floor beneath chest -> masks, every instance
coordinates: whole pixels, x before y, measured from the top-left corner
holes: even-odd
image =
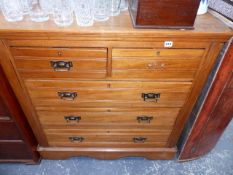
[[[233,175],[233,120],[222,137],[220,141],[216,147],[211,153],[200,159],[194,161],[183,163],[179,163],[176,161],[149,161],[142,158],[133,158],[135,157],[121,159],[113,161],[102,161],[89,158],[75,158],[63,161],[55,161],[43,160],[40,165],[33,166],[18,164],[0,164],[0,175],[161,175],[220,175]]]

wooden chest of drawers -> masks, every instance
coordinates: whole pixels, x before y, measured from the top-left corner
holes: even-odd
[[[204,17],[197,20],[196,30],[192,31],[135,30],[131,27],[129,14],[125,13],[105,23],[97,24],[93,27],[87,28],[79,28],[75,26],[65,29],[58,29],[50,22],[43,25],[23,22],[19,30],[11,29],[12,25],[1,21],[2,25],[7,27],[0,30],[0,36],[2,40],[0,48],[1,57],[5,70],[24,109],[40,145],[38,149],[44,158],[57,159],[66,158],[74,156],[89,156],[106,159],[110,159],[128,156],[143,156],[149,159],[172,159],[176,152],[176,144],[187,118],[212,67],[221,48],[231,35],[231,31],[219,21],[208,14]],[[207,29],[206,24],[216,24],[216,28]],[[29,28],[25,27],[23,23],[28,24]]]

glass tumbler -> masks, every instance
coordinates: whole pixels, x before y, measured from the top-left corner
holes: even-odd
[[[36,1],[38,2],[34,3],[33,2],[33,7],[31,11],[30,12],[30,17],[32,21],[37,22],[44,22],[49,20],[49,16],[47,11],[44,9],[42,9],[41,5],[39,0]]]
[[[40,4],[42,9],[46,11],[47,11],[48,14],[53,14],[54,5],[56,4],[57,0],[40,0]]]
[[[31,11],[33,7],[33,0],[20,0],[21,7],[24,15],[29,14],[30,10]]]
[[[77,24],[81,26],[92,26],[94,22],[93,13],[93,8],[92,10],[93,4],[93,0],[73,0],[74,5],[74,9],[76,18]]]
[[[105,21],[109,19],[109,0],[94,0],[93,8],[94,18],[95,21]]]
[[[106,0],[109,1],[109,6],[110,16],[116,16],[120,14],[120,6],[121,0]]]
[[[70,26],[73,22],[73,11],[72,4],[70,0],[57,0],[56,3],[55,5],[54,3],[54,15],[53,13],[54,17],[54,21],[57,26],[61,27]]]
[[[129,10],[128,9],[128,0],[121,0],[120,6],[120,10],[123,11]]]
[[[1,8],[3,15],[7,21],[11,22],[15,22],[23,20],[23,15],[22,8],[20,4],[20,1],[18,0],[1,0]]]

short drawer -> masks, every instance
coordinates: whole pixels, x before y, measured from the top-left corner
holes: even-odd
[[[170,132],[171,131],[149,132],[140,132],[132,131],[128,132],[114,131],[107,131],[95,130],[88,132],[89,131],[75,130],[46,130],[46,133],[48,140],[50,146],[63,146],[86,147],[140,147],[165,147],[166,143],[167,143]]]
[[[1,122],[0,123],[0,140],[21,140],[22,138],[18,129],[14,122],[3,121]]]
[[[87,81],[83,82],[79,81],[34,81],[30,80],[26,81],[26,85],[33,103],[35,107],[44,106],[53,106],[82,107],[182,107],[185,102],[188,95],[192,86],[192,83],[186,82],[143,82],[114,82],[110,81],[102,82]]]
[[[204,53],[204,49],[139,49],[141,48],[133,49],[128,49],[114,48],[112,51],[112,56],[116,58],[125,58],[123,57],[132,58],[172,58],[172,59],[181,58],[185,59],[202,57]]]
[[[183,80],[188,81],[193,80],[194,77],[204,54],[204,50],[202,49],[141,49],[113,49],[112,69],[113,69],[112,73],[112,77],[116,79],[120,78],[123,79],[158,79],[165,80],[163,79],[179,80]]]
[[[106,58],[107,56],[107,49],[105,48],[52,48],[34,47],[11,47],[11,52],[13,56],[18,57],[38,57],[42,58],[45,57],[45,58],[49,57],[53,57],[68,58],[66,57],[73,58]]]
[[[150,108],[144,109],[146,108],[140,109],[100,109],[96,110],[86,109],[77,109],[73,111],[62,111],[58,108],[55,109],[55,111],[37,111],[38,116],[41,123],[45,128],[58,128],[67,127],[75,129],[79,128],[80,129],[90,128],[120,129],[134,128],[145,129],[172,129],[173,126],[180,109],[178,108]]]
[[[11,50],[14,56],[17,69],[21,76],[25,78],[103,78],[106,76],[107,54],[107,49],[87,49],[83,48],[77,49],[56,49],[36,48],[30,49],[32,48],[12,48]]]

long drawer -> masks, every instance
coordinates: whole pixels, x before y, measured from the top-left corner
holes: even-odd
[[[113,49],[112,54],[112,77],[115,79],[144,79],[175,80],[192,81],[201,62],[202,58],[204,54],[204,49]]]
[[[107,55],[107,49],[97,48],[36,48],[24,48],[12,47],[11,51],[14,57],[17,70],[23,78],[78,78],[82,79],[89,78],[97,79],[106,77]]]
[[[51,128],[51,127],[56,128],[60,128],[64,127],[76,129],[75,128],[83,129],[88,128],[103,128],[107,129],[116,128],[129,129],[129,128],[152,129],[171,129],[173,126],[180,109],[178,108],[155,108],[133,109],[135,110],[129,109],[100,109],[103,111],[96,111],[88,109],[82,109],[74,111],[62,111],[57,108],[52,111],[37,111],[38,116],[42,125],[46,128],[46,127]]]
[[[102,82],[86,81],[37,81],[29,80],[25,82],[33,103],[35,107],[44,106],[52,106],[83,107],[182,107],[185,102],[188,95],[191,89],[192,83],[188,82],[144,82],[118,82],[106,81]]]
[[[1,159],[6,160],[22,160],[33,159],[33,157],[31,153],[28,149],[26,144],[22,141],[13,141],[11,142],[4,141],[0,142],[0,151]]]
[[[170,131],[165,131],[149,132],[143,131],[145,132],[138,131],[122,132],[118,130],[117,131],[111,130],[94,130],[90,131],[84,130],[53,130],[45,130],[48,140],[50,146],[63,146],[86,147],[165,147],[169,137]]]

